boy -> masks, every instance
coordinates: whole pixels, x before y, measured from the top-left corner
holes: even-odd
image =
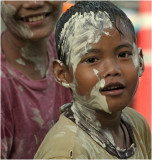
[[[133,109],[126,107],[134,95],[138,84],[139,78],[142,74],[144,70],[143,58],[141,49],[137,48],[135,34],[133,26],[131,22],[125,14],[117,7],[108,1],[82,1],[76,3],[74,7],[72,7],[62,16],[57,24],[56,31],[56,43],[59,60],[53,62],[53,68],[55,77],[58,83],[71,89],[73,101],[64,111],[56,125],[51,129],[40,146],[35,157],[39,159],[58,159],[62,158],[67,159],[126,159],[130,158],[135,159],[146,159],[150,158],[150,130],[144,118]]]
[[[2,1],[2,17],[7,27],[1,36],[2,43],[1,64],[1,88],[2,92],[1,103],[1,149],[1,159],[32,159],[41,142],[48,131],[57,120],[59,114],[58,107],[68,101],[70,97],[68,94],[68,90],[63,89],[54,81],[51,69],[53,59],[57,57],[56,53],[54,33],[54,28],[57,20],[62,10],[63,2],[55,1],[32,1]]]

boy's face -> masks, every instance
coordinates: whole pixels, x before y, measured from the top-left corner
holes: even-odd
[[[74,100],[84,106],[91,108],[95,110],[103,110],[108,113],[119,111],[126,107],[132,98],[135,93],[138,83],[139,76],[141,76],[143,71],[143,64],[142,53],[137,47],[134,41],[130,31],[127,27],[122,24],[120,30],[123,32],[124,36],[119,33],[113,26],[111,22],[108,17],[101,12],[93,20],[94,16],[91,12],[87,19],[85,15],[84,17],[79,16],[79,21],[75,20],[75,24],[76,28],[73,27],[73,35],[67,36],[69,32],[65,29],[67,32],[60,34],[69,38],[65,39],[65,44],[70,44],[69,47],[65,45],[64,51],[67,51],[67,58],[69,63],[70,69],[65,75],[66,80],[69,84],[70,89],[71,88]],[[74,26],[71,21],[70,22],[72,26]],[[68,50],[66,49],[71,48]]]
[[[18,36],[27,39],[31,39],[29,38],[36,39],[40,39],[49,35],[53,30],[55,26],[57,20],[61,12],[63,2],[59,1],[40,1],[32,0],[30,1],[6,1],[2,2],[2,17],[6,25],[8,30],[12,33]]]
[[[101,104],[104,103],[108,108],[109,112],[114,112],[123,109],[130,101],[135,93],[138,84],[139,74],[139,67],[138,52],[135,43],[134,43],[131,35],[127,34],[129,31],[124,31],[125,36],[120,35],[117,30],[113,28],[108,30],[111,36],[103,34],[101,38],[98,43],[92,44],[90,50],[89,48],[88,53],[83,56],[77,66],[76,70],[74,74],[74,78],[76,83],[75,90],[77,90],[72,93],[77,96],[75,97],[76,101],[79,94],[81,97],[86,97],[86,101],[91,99],[94,103],[88,102],[92,105],[95,103]],[[97,96],[99,98],[93,98]],[[71,75],[73,74],[71,71]],[[101,107],[102,110],[102,104]],[[99,109],[101,108],[96,108]]]
[[[110,35],[103,34],[100,39],[98,43],[91,45],[90,49],[88,49],[87,53],[82,56],[76,68],[75,72],[73,72],[73,66],[69,73],[72,80],[71,86],[73,94],[75,100],[82,104],[94,109],[99,110],[104,110],[107,112],[113,112],[124,109],[130,101],[135,93],[138,84],[139,74],[139,59],[137,47],[133,41],[132,37],[129,31],[129,29],[123,32],[125,36],[120,35],[120,34],[116,29],[112,28],[113,29],[105,29]]]

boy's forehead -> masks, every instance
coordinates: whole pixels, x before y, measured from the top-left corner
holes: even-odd
[[[69,40],[69,43],[75,41],[80,40],[78,41],[82,41],[88,39],[92,42],[89,43],[91,43],[96,39],[94,38],[100,39],[96,37],[98,36],[96,35],[102,35],[104,29],[107,28],[112,28],[113,26],[108,14],[105,12],[100,11],[96,13],[92,12],[86,13],[86,11],[83,15],[77,12],[65,23],[64,27],[61,32],[60,36],[60,40],[62,40],[64,39],[63,43],[66,41],[64,40]],[[76,38],[73,39],[73,37],[74,37]],[[72,41],[71,40],[72,37]],[[76,39],[77,38],[79,39]]]
[[[116,23],[114,24],[111,20],[109,15],[105,12],[99,11],[96,13],[92,12],[82,14],[77,12],[65,23],[60,35],[60,40],[61,46],[60,46],[62,51],[61,52],[63,55],[64,53],[67,55],[66,60],[66,64],[68,64],[71,58],[71,54],[73,56],[80,56],[79,58],[88,52],[86,51],[91,48],[90,44],[93,44],[98,43],[103,34],[108,35],[106,36],[111,36],[111,33],[108,31],[117,30],[119,30],[124,34],[125,38],[129,38],[126,36],[131,35],[127,26],[124,21],[120,21],[120,19],[117,23],[117,17],[116,19]],[[117,25],[117,29],[116,29],[116,25]]]
[[[73,52],[77,54],[80,50],[85,52],[85,48],[86,48],[88,44],[98,42],[100,38],[103,33],[105,28],[112,28],[112,22],[111,22],[108,14],[104,12],[100,11],[99,11],[96,13],[92,12],[86,13],[86,11],[83,15],[77,12],[65,23],[60,35],[60,39],[62,44],[61,47],[63,49],[63,53],[70,54]],[[77,46],[77,48],[76,49],[73,47]],[[74,48],[74,52],[73,50]]]
[[[82,37],[82,34],[85,35],[85,38],[89,38],[87,36],[88,35],[87,32],[89,33],[89,31],[93,31],[96,36],[97,31],[98,33],[99,31],[101,35],[103,32],[108,35],[110,33],[106,32],[106,29],[113,28],[113,27],[121,32],[121,33],[130,32],[130,30],[125,22],[126,21],[119,17],[116,17],[116,22],[111,21],[109,14],[107,12],[99,11],[96,13],[95,13],[91,11],[89,12],[84,12],[83,15],[80,13],[76,12],[65,24],[62,30],[60,39],[62,39],[64,37],[68,38],[69,35],[67,34],[65,34],[65,32],[73,35],[81,35],[80,38],[84,39],[84,37]],[[86,32],[86,35],[85,34]]]

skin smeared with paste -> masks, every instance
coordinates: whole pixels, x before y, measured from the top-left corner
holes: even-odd
[[[78,84],[76,80],[75,75],[77,68],[77,66],[82,58],[87,52],[91,47],[90,43],[91,44],[99,43],[98,42],[103,34],[110,36],[109,32],[104,31],[104,29],[111,28],[112,28],[112,24],[107,13],[99,11],[95,16],[93,12],[88,13],[84,13],[84,15],[80,15],[77,13],[71,17],[67,23],[65,24],[64,28],[61,33],[61,40],[64,36],[64,39],[61,48],[62,52],[60,53],[66,53],[66,65],[68,66],[72,66],[73,72],[73,82],[68,84],[64,83],[62,83],[63,86],[71,88],[74,100],[71,110],[73,111],[75,119],[77,124],[81,121],[81,116],[86,117],[84,118],[88,121],[86,122],[98,131],[102,128],[100,123],[96,118],[95,114],[95,110],[102,110],[108,113],[112,113],[111,112],[108,107],[107,100],[106,102],[106,97],[102,95],[101,94],[99,90],[103,88],[105,85],[105,80],[100,78],[98,70],[94,69],[92,71],[97,78],[97,82],[92,89],[90,93],[90,97],[82,96],[79,95],[76,88]],[[92,138],[96,141],[102,145],[102,147],[105,147],[105,144],[100,142],[94,135],[94,130],[90,130]],[[110,133],[107,129],[106,133],[112,140],[113,143],[113,139],[111,135],[110,137]],[[75,37],[74,39],[72,38]]]
[[[140,55],[141,48],[137,48],[137,46],[134,42],[133,44],[133,61],[134,65],[136,68],[140,66],[140,64],[138,63],[142,63],[143,66],[144,62]],[[138,77],[139,75],[139,78],[142,74],[142,70],[139,69]],[[140,61],[141,62],[139,62],[139,61]]]
[[[139,52],[138,54],[139,51],[136,44],[134,42],[133,44],[133,57],[132,57],[135,68],[139,67],[139,58],[138,56]]]
[[[63,39],[63,42],[61,47],[62,53],[66,53],[66,65],[71,66],[72,66],[73,70],[73,82],[69,84],[69,85],[72,90],[73,96],[75,100],[75,101],[79,102],[79,107],[83,107],[86,106],[91,108],[94,109],[104,110],[106,112],[111,113],[108,107],[105,96],[102,96],[99,90],[101,86],[103,87],[105,82],[104,81],[99,79],[93,88],[90,94],[90,98],[88,100],[88,98],[84,96],[80,96],[77,92],[76,88],[77,82],[75,77],[75,73],[77,68],[77,66],[81,59],[87,52],[91,47],[90,43],[91,44],[94,44],[98,42],[103,34],[110,35],[110,34],[103,29],[112,28],[112,24],[107,13],[99,11],[96,15],[92,12],[88,13],[84,13],[84,15],[81,15],[77,13],[71,17],[67,23],[65,23],[64,28],[61,33],[61,39]],[[72,38],[75,37],[74,39]],[[75,46],[77,47],[72,47]]]
[[[4,22],[10,26],[11,26],[11,30],[18,35],[22,37],[27,39],[32,37],[33,36],[33,32],[31,31],[30,30],[28,26],[29,25],[23,25],[25,26],[18,24],[20,23],[15,22],[18,21],[14,18],[16,13],[16,8],[13,6],[9,4],[5,4],[5,3],[3,0],[1,3],[2,8],[1,6],[1,11]]]
[[[89,98],[85,96],[80,96],[77,91],[77,87],[78,83],[75,76],[77,69],[77,67],[83,57],[91,47],[91,43],[92,44],[98,43],[104,33],[107,36],[111,36],[109,33],[104,31],[113,27],[108,15],[103,12],[99,11],[95,16],[93,12],[88,13],[84,13],[84,15],[80,15],[77,13],[70,18],[67,23],[66,22],[63,29],[61,32],[61,38],[60,36],[61,42],[61,53],[65,54],[60,56],[66,57],[66,65],[70,68],[72,65],[73,75],[73,82],[68,84],[61,84],[71,88],[74,100],[71,110],[73,111],[75,120],[78,125],[82,120],[82,115],[86,121],[85,125],[87,124],[92,127],[88,127],[91,137],[97,142],[105,149],[105,143],[101,143],[94,133],[94,129],[101,131],[103,127],[102,127],[100,122],[96,119],[95,110],[102,110],[108,113],[111,113],[107,104],[106,97],[101,94],[99,90],[105,86],[105,79],[100,78],[100,71],[95,68],[92,71],[97,79],[97,81],[94,85],[90,93]],[[133,45],[133,62],[135,67],[139,66],[138,56],[137,52],[137,47],[135,43]],[[105,137],[107,137],[111,143],[115,146],[114,139],[110,129],[106,128],[108,129],[103,130]],[[116,149],[121,150],[120,147]],[[88,147],[84,146],[86,148]],[[62,57],[61,60],[62,62]]]
[[[143,60],[140,55],[140,51],[141,49],[136,47],[138,46],[134,43],[133,44],[133,56],[132,57],[135,68],[139,67],[140,66],[139,61],[139,59],[141,63],[144,63]],[[142,74],[142,70],[139,69],[138,76],[139,78]],[[134,95],[137,89],[138,85],[137,85],[135,90],[134,93]]]
[[[97,133],[95,136],[95,131],[101,131],[110,142],[115,146],[114,138],[109,128],[103,129],[100,122],[96,119],[96,111],[99,110],[104,111],[107,113],[111,113],[108,106],[107,101],[105,96],[100,93],[100,89],[104,88],[105,84],[105,78],[101,79],[100,77],[104,77],[104,75],[100,76],[100,71],[95,68],[92,71],[97,79],[97,81],[92,88],[89,96],[80,96],[77,90],[78,83],[75,74],[76,76],[77,67],[81,61],[82,57],[86,55],[88,50],[92,49],[91,44],[98,43],[104,33],[107,36],[113,36],[109,33],[104,30],[113,28],[112,24],[107,13],[99,11],[96,15],[92,12],[88,13],[84,13],[84,15],[80,15],[77,13],[70,18],[65,24],[63,29],[61,32],[61,45],[59,45],[62,54],[61,57],[62,62],[62,57],[66,57],[66,65],[70,68],[72,65],[73,73],[73,82],[68,84],[61,84],[64,86],[68,86],[72,91],[74,101],[71,110],[73,111],[76,124],[80,123],[84,126],[88,126],[85,128],[89,128],[89,131],[92,138],[97,142],[105,149],[105,143],[100,141]],[[133,47],[133,55],[132,57],[135,68],[139,67],[138,52],[136,44],[134,42]],[[81,118],[84,117],[84,119]]]
[[[27,66],[26,65],[25,59],[26,60],[33,62],[35,66],[35,70],[37,70],[39,71],[41,76],[43,77],[46,75],[47,69],[46,65],[47,59],[49,57],[44,58],[42,54],[41,53],[42,49],[38,46],[42,46],[41,45],[43,42],[45,45],[48,40],[48,38],[41,40],[41,44],[38,43],[40,42],[35,42],[35,46],[37,46],[38,47],[33,47],[30,42],[26,43],[27,44],[20,49],[19,49],[21,53],[21,57],[23,58],[16,59],[16,63],[17,63],[23,66]],[[25,39],[30,39],[33,37],[33,33],[30,29],[28,25],[24,24],[24,25],[19,24],[16,17],[15,16],[16,12],[16,8],[13,6],[9,4],[5,4],[5,2],[2,2],[2,15],[3,19],[7,25],[8,23],[8,25],[12,27],[10,28],[13,32],[14,33],[20,37],[24,38]],[[11,45],[12,41],[11,43],[8,37],[7,38],[8,41]],[[16,48],[18,49],[17,46]],[[24,16],[23,14],[22,16]]]

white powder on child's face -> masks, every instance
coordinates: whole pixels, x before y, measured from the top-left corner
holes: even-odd
[[[100,11],[95,15],[93,12],[88,13],[84,13],[84,15],[79,15],[81,14],[77,13],[70,18],[65,24],[63,29],[61,32],[60,37],[61,41],[63,38],[63,41],[61,47],[61,53],[66,53],[66,64],[69,65],[71,64],[73,67],[74,72],[77,66],[77,65],[84,54],[86,54],[88,49],[91,48],[90,44],[94,44],[98,42],[100,39],[103,33],[108,33],[104,31],[104,29],[111,28],[112,28],[112,24],[107,14],[104,13]]]
[[[93,69],[93,71],[96,76],[100,82],[100,86],[100,88],[103,88],[105,85],[105,80],[103,79],[101,79],[101,82],[100,79],[99,74],[98,76],[99,71],[95,69]]]
[[[139,67],[139,59],[137,46],[134,42],[133,45],[133,59],[132,57],[135,68]]]
[[[96,75],[99,80],[100,80],[99,76],[98,75],[99,71],[95,69],[93,69],[94,74]]]
[[[2,6],[1,11],[2,17],[7,27],[14,33],[20,37],[22,37],[26,39],[31,38],[33,36],[33,32],[29,29],[28,25],[23,25],[19,24],[15,18],[15,16],[17,12],[16,8],[13,5],[9,4],[5,4],[4,0],[3,2],[2,0],[1,5]]]
[[[140,77],[142,75],[143,71],[141,67],[140,66],[140,62],[143,66],[144,65],[144,61],[141,56],[140,54],[141,50],[141,48],[137,48],[137,46],[134,42],[133,44],[133,57],[132,57],[135,68],[139,68],[138,75]]]
[[[88,106],[93,109],[103,110],[108,113],[111,113],[108,107],[107,100],[106,102],[106,97],[102,95],[101,95],[100,91],[99,91],[101,87],[103,88],[105,84],[105,80],[103,79],[99,81],[98,81],[94,87],[93,88],[90,94],[90,99],[86,101],[88,101]]]
[[[101,79],[100,84],[100,88],[103,89],[105,85],[105,80],[103,79]]]
[[[102,87],[104,86],[104,82],[99,79],[97,80],[99,80],[95,85],[92,90],[90,94],[90,98],[83,96],[81,96],[77,93],[76,88],[77,82],[75,78],[75,74],[77,67],[78,64],[83,56],[87,53],[88,49],[90,49],[92,44],[98,43],[103,33],[104,34],[109,35],[109,32],[105,32],[104,28],[105,29],[108,29],[113,27],[111,22],[107,13],[99,11],[96,15],[92,12],[88,13],[84,13],[84,15],[79,15],[81,14],[77,13],[70,18],[65,24],[63,29],[61,32],[61,36],[60,38],[63,42],[61,46],[61,53],[66,53],[66,65],[71,66],[72,66],[73,70],[73,81],[74,82],[70,83],[70,87],[72,90],[74,99],[80,102],[80,104],[85,105],[92,108],[97,109],[103,110],[109,113],[111,113],[109,110],[106,100],[106,97],[102,96],[99,90],[102,83]],[[93,71],[97,74],[95,70]]]

